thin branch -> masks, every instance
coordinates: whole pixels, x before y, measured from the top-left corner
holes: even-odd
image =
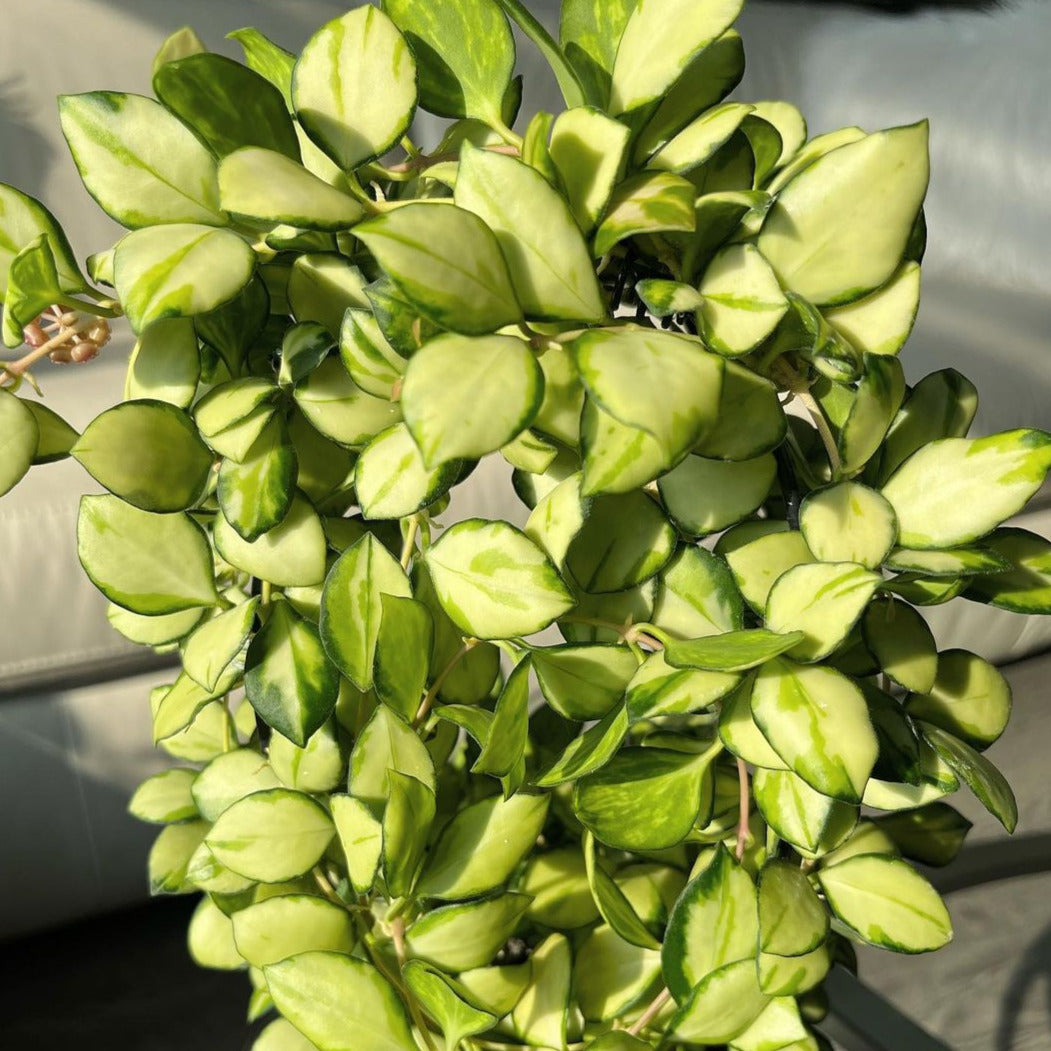
[[[478,639],[466,639],[461,648],[450,660],[446,666],[438,675],[425,696],[413,721],[414,728],[418,728],[423,724],[430,712],[441,688],[447,678],[464,657],[478,644]]]
[[[736,857],[739,863],[743,858],[745,853],[750,832],[749,820],[750,816],[750,796],[748,770],[744,760],[737,758],[737,767],[739,783],[739,818],[737,828]]]
[[[415,549],[415,543],[417,535],[419,531],[419,518],[415,514],[410,520],[406,533],[401,553],[400,562],[403,569],[407,570]]]
[[[654,999],[639,1018],[626,1030],[630,1035],[638,1035],[654,1020],[671,998],[671,992],[665,987]]]

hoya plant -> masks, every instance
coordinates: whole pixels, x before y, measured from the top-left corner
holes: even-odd
[[[965,786],[1011,831],[1017,811],[1009,786],[984,754],[1007,724],[1011,690],[990,662],[958,648],[939,653],[921,608],[959,598],[1025,614],[1051,611],[1051,543],[1005,523],[1038,491],[1051,464],[1051,434],[1027,429],[968,439],[977,392],[952,368],[907,385],[899,357],[917,312],[929,166],[926,123],[869,132],[853,126],[809,139],[802,114],[786,101],[725,101],[743,76],[737,0],[565,0],[557,42],[518,0],[384,0],[323,25],[297,58],[252,29],[237,30],[245,64],[211,51],[189,29],[172,36],[155,60],[152,98],[106,90],[60,99],[61,126],[88,191],[129,232],[81,266],[53,215],[24,192],[0,186],[0,265],[5,343],[29,347],[5,366],[0,403],[0,492],[34,465],[72,456],[105,491],[80,502],[78,555],[123,636],[182,660],[179,677],[150,695],[155,742],[178,762],[137,789],[130,810],[161,827],[148,861],[155,894],[200,894],[188,947],[201,966],[248,972],[248,1019],[268,1019],[256,1051],[506,1051],[509,1047],[630,1051],[728,1045],[734,1051],[815,1051],[830,967],[855,967],[855,942],[907,954],[939,949],[953,937],[947,907],[916,867],[950,863],[970,825],[945,799]],[[79,433],[21,387],[37,359],[88,360],[120,316],[135,333],[124,398]],[[457,516],[455,490],[487,456],[503,457],[524,525]],[[520,123],[513,22],[552,65],[566,108]],[[417,107],[448,120],[439,142],[409,138]]]

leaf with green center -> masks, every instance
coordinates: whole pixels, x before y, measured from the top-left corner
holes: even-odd
[[[706,162],[730,139],[753,108],[750,104],[727,102],[705,111],[681,130],[662,146],[649,160],[648,167],[681,175],[686,175]]]
[[[284,153],[249,145],[230,153],[220,164],[218,177],[220,197],[224,210],[247,223],[268,229],[279,223],[286,223],[298,228],[326,231],[341,231],[353,226],[365,215],[364,207],[352,197],[327,184]]]
[[[120,240],[115,249],[114,268],[116,290],[133,329],[139,334],[151,323],[167,317],[188,317],[209,312],[235,297],[253,277],[256,255],[248,244],[233,232],[195,224],[172,223],[134,231]]]
[[[419,961],[411,961],[403,968],[403,976],[409,989],[431,1017],[437,1021],[445,1037],[447,1047],[456,1048],[463,1039],[486,1031],[496,1025],[497,1017],[472,1005],[465,990],[437,969]]]
[[[390,771],[410,776],[433,790],[436,786],[434,764],[422,741],[409,724],[382,704],[376,710],[359,734],[350,758],[348,788],[352,795],[379,811],[385,804],[390,794]]]
[[[224,458],[219,472],[217,494],[221,511],[225,519],[245,541],[251,542],[280,524],[288,513],[294,497],[298,466],[295,450],[290,441],[286,425],[281,417],[275,416],[270,419],[241,462]]]
[[[225,226],[228,220],[221,210],[216,179],[216,163],[211,153],[183,123],[156,101],[137,95],[112,92],[93,92],[84,94],[59,96],[59,111],[63,131],[84,184],[103,210],[123,225],[133,229],[160,224],[202,224]]]
[[[296,404],[310,423],[322,434],[341,445],[352,448],[363,447],[377,435],[398,422],[400,418],[399,407],[387,399],[373,396],[358,388],[338,359],[330,357],[296,387],[293,394]]]
[[[551,158],[560,176],[571,208],[581,230],[586,234],[592,230],[604,212],[617,182],[623,174],[625,154],[630,136],[629,128],[591,107],[577,107],[563,112],[557,117],[552,128],[550,146]]]
[[[668,1032],[673,1039],[693,1044],[725,1044],[748,1029],[769,1004],[769,997],[760,989],[755,960],[749,959],[727,964],[707,975],[688,995],[680,1008],[668,1023]]]
[[[218,861],[239,874],[259,882],[274,883],[291,879],[311,869],[321,857],[334,835],[333,825],[324,809],[309,796],[285,789],[276,788],[251,794],[235,803],[223,812],[204,838]]]
[[[238,461],[244,459],[273,416],[278,392],[273,383],[267,379],[251,377],[232,381],[215,387],[197,403],[194,409],[195,422],[200,433],[212,448],[222,456]]]
[[[695,118],[720,102],[741,80],[744,70],[744,52],[740,36],[735,30],[728,30],[693,59],[678,79],[657,103],[655,110],[640,133],[635,146],[635,160],[641,162],[658,150],[690,123]]]
[[[222,158],[243,147],[257,147],[276,151],[298,162],[299,148],[296,133],[281,93],[256,72],[224,56],[212,53],[199,53],[168,61],[153,72],[153,90],[165,107],[189,126],[217,157]]]
[[[312,951],[294,956],[264,968],[268,989],[280,1013],[323,1051],[418,1051],[406,1011],[394,988],[372,965],[338,952]]]
[[[213,538],[219,554],[232,565],[251,575],[281,587],[308,586],[321,583],[325,576],[325,540],[319,517],[311,505],[302,496],[296,495],[287,513],[279,524],[250,542],[243,539],[221,514],[213,522]]]
[[[623,749],[601,769],[574,784],[573,809],[580,822],[600,841],[614,848],[635,851],[662,850],[682,842],[698,818],[712,756],[706,753],[699,755],[649,747]]]
[[[997,574],[1009,568],[1009,563],[983,542],[964,547],[924,550],[918,550],[898,547],[892,550],[884,561],[884,565],[889,569],[904,573],[920,575],[927,579],[971,577],[987,573]]]
[[[604,717],[616,706],[639,665],[627,647],[608,645],[569,645],[535,648],[532,657],[532,664],[542,693],[548,704],[568,719],[584,722]]]
[[[898,269],[927,188],[929,173],[927,122],[874,133],[830,151],[791,179],[779,194],[756,244],[786,286],[817,304],[837,304],[852,301],[884,284]]]
[[[804,498],[799,511],[800,527],[807,545],[817,558],[825,562],[853,562],[874,570],[884,561],[894,545],[897,535],[897,521],[892,507],[880,493],[854,482],[844,482],[837,485],[813,491]]]
[[[836,917],[870,944],[902,953],[922,953],[940,948],[951,940],[953,932],[949,915],[941,899],[931,885],[904,861],[879,855],[860,855],[818,872],[818,880]]]
[[[657,652],[650,655],[636,671],[627,689],[626,704],[632,722],[663,715],[683,715],[706,708],[729,693],[740,682],[740,676],[732,673],[673,668],[668,663],[663,652]]]
[[[614,190],[602,220],[594,236],[594,255],[601,257],[609,253],[616,244],[632,236],[672,231],[694,231],[696,224],[694,201],[697,193],[689,181],[667,172],[643,172],[627,179]]]
[[[128,812],[143,822],[166,824],[186,821],[198,817],[198,811],[191,794],[191,787],[197,775],[196,771],[185,768],[174,768],[155,774],[139,785],[128,804]]]
[[[204,531],[186,513],[156,514],[143,511],[110,495],[81,497],[77,531],[78,555],[87,575],[109,600],[135,613],[152,616],[212,605],[217,601],[211,554]]]
[[[428,858],[417,888],[419,896],[456,901],[478,896],[504,884],[520,862],[534,846],[547,814],[549,798],[546,794],[537,796],[520,793],[507,800],[490,797],[459,812],[444,829]]]
[[[1007,724],[1011,712],[1012,694],[1010,684],[997,668],[977,655],[961,649],[950,649],[938,655],[936,679],[927,693],[911,695],[905,706],[914,717],[936,725],[962,738],[982,751],[999,738]]]
[[[896,355],[902,348],[911,333],[919,309],[920,289],[920,264],[911,261],[903,264],[897,273],[881,288],[856,302],[824,311],[826,320],[858,350],[875,355]]]
[[[797,866],[785,861],[771,860],[764,865],[759,874],[758,897],[760,948],[764,952],[785,957],[801,956],[813,951],[823,944],[829,931],[829,919],[827,911],[805,875]]]
[[[0,298],[8,292],[8,279],[11,263],[18,254],[41,236],[45,236],[53,258],[60,287],[64,290],[73,291],[83,288],[85,283],[77,264],[76,257],[63,230],[50,211],[35,199],[4,183],[0,183]]]
[[[285,737],[302,747],[332,713],[338,694],[338,673],[327,659],[316,629],[313,625],[297,616],[288,603],[282,602],[272,606],[269,617],[250,643],[246,660],[245,688],[249,701],[262,720]]]
[[[416,63],[404,38],[388,17],[371,5],[353,10],[325,25],[310,38],[295,66],[291,91],[297,118],[311,139],[344,171],[351,171],[364,162],[380,156],[396,144],[410,125],[417,102]],[[376,84],[384,84],[383,93],[376,93]]]
[[[819,793],[790,771],[757,768],[753,780],[753,789],[758,809],[766,822],[774,832],[806,857],[815,857],[827,852],[840,844],[852,832],[857,820],[857,808]]]
[[[434,465],[462,458],[478,458],[501,447],[523,431],[535,417],[543,398],[544,378],[529,345],[516,337],[495,335],[474,338],[450,334],[433,339],[412,358],[407,368],[401,398],[402,412],[427,464]]]
[[[490,963],[518,927],[531,901],[525,894],[507,893],[474,902],[444,906],[432,909],[415,921],[406,931],[406,946],[410,956],[424,960],[449,972],[458,972],[484,966]]]
[[[683,282],[661,279],[644,279],[636,283],[636,293],[645,304],[650,314],[662,318],[681,313],[692,313],[698,310],[702,302],[702,298],[696,288]]]
[[[572,596],[542,550],[533,541],[507,523],[471,519],[451,527],[427,552],[426,560],[440,605],[456,625],[473,637],[487,639],[527,636],[543,629],[573,606]]]
[[[351,915],[343,908],[320,897],[304,894],[289,894],[263,900],[235,913],[233,917],[233,935],[239,954],[254,967],[265,967],[303,952],[313,951],[350,952],[357,939]]]
[[[747,629],[683,641],[670,640],[665,647],[665,656],[668,664],[676,668],[694,668],[713,671],[740,672],[754,668],[790,650],[805,638],[803,633],[798,631],[782,634],[765,629]]]
[[[156,322],[145,329],[134,347],[129,363],[125,389],[125,400],[148,399],[162,401],[183,409],[189,408],[195,397],[201,373],[201,358],[193,321],[186,317]]]
[[[586,398],[580,420],[581,429],[580,442],[583,453],[583,468],[581,480],[581,495],[587,498],[601,493],[628,493],[652,481],[673,466],[678,458],[670,456],[657,439],[645,430],[625,425],[602,409],[592,398]]]
[[[370,520],[402,518],[413,514],[445,494],[460,477],[461,463],[457,460],[447,460],[430,469],[426,467],[422,456],[406,424],[398,423],[377,435],[365,448],[358,459],[355,471],[355,488],[363,517]]]
[[[457,206],[477,214],[495,234],[506,261],[518,301],[528,318],[575,321],[596,321],[605,315],[605,307],[586,245],[567,203],[538,172],[513,157],[473,147],[464,142],[454,197]]]
[[[682,549],[663,570],[659,578],[660,583],[651,623],[672,635],[693,638],[717,635],[743,628],[743,602],[725,562],[704,548],[687,546]]]
[[[820,563],[796,566],[780,576],[769,593],[767,604],[767,623],[770,629],[779,633],[801,631],[805,638],[790,651],[795,659],[808,662],[823,659],[839,647],[858,621],[882,580],[881,576],[855,563]]]
[[[776,658],[761,669],[756,679],[751,702],[755,720],[775,750],[797,775],[819,792],[847,802],[859,802],[877,757],[878,745],[862,692],[849,678],[827,667],[797,665],[783,658]]]
[[[694,59],[730,28],[741,10],[741,0],[716,0],[700,5],[684,0],[667,0],[663,4],[652,0],[640,0],[626,24],[613,67],[610,97],[611,113],[618,114],[633,111],[661,97],[679,78]]]
[[[569,347],[588,392],[604,410],[624,424],[650,432],[670,460],[690,449],[717,420],[723,361],[705,351],[699,341],[670,333],[640,329],[593,330],[581,335]]]
[[[382,825],[372,814],[367,805],[360,800],[346,795],[332,795],[329,801],[333,822],[347,862],[347,870],[349,881],[357,894],[366,895],[372,891],[382,852]]]
[[[40,427],[34,414],[25,402],[6,390],[0,390],[0,496],[11,490],[25,475],[34,462],[40,438]]]
[[[767,520],[761,523],[762,531],[756,535],[744,532],[736,533],[731,531],[720,538],[716,551],[724,557],[745,600],[757,613],[764,613],[771,588],[780,577],[796,566],[813,562],[813,557],[800,531],[785,529],[786,523]]]
[[[645,494],[637,492],[597,497],[592,502],[582,528],[570,544],[566,559],[567,568],[581,588],[594,594],[624,591],[653,577],[667,564],[674,552],[676,540],[674,530],[655,501]]]
[[[408,579],[396,559],[369,533],[344,552],[328,574],[321,604],[320,634],[330,660],[361,690],[369,690],[373,681],[375,654],[380,631],[383,594],[404,598],[412,598]]]
[[[340,335],[340,356],[354,383],[367,393],[380,398],[390,398],[396,384],[404,372],[406,363],[404,358],[391,346],[373,314],[365,310],[351,308],[346,311]]]
[[[759,932],[755,887],[751,877],[720,843],[708,865],[692,880],[679,897],[671,914],[662,950],[663,973],[669,989],[678,1002],[686,1000],[694,987],[712,973],[727,964],[742,960],[754,960]]]
[[[214,690],[230,664],[240,653],[251,631],[260,600],[252,598],[220,614],[197,628],[185,643],[182,655],[183,667],[187,675],[206,691]]]
[[[982,804],[1004,827],[1008,833],[1014,833],[1018,819],[1018,808],[1014,794],[1005,777],[995,765],[963,741],[935,726],[924,725],[922,731],[924,736],[938,752],[941,757],[968,786]]]
[[[696,536],[719,532],[751,515],[768,497],[777,473],[776,461],[772,455],[765,454],[757,458],[738,462],[710,459],[692,455],[658,480],[658,490],[670,516],[683,531]]]
[[[908,459],[883,487],[883,493],[898,514],[902,545],[918,548],[944,548],[967,543],[982,536],[1022,509],[1041,486],[1051,464],[1051,435],[1039,430],[1015,430],[977,439],[950,438],[931,442]]]
[[[933,690],[939,662],[935,639],[927,623],[919,613],[906,603],[896,599],[871,605],[864,616],[862,626],[865,644],[876,659],[883,672],[900,685],[914,693],[925,694]]]
[[[475,210],[420,202],[393,210],[356,228],[355,235],[364,242],[404,296],[423,315],[440,327],[470,334],[488,333],[523,318],[503,253],[495,235]]]
[[[383,0],[383,7],[404,35],[415,56],[419,75],[420,105],[431,112],[448,118],[470,117],[485,121],[502,120],[502,104],[511,82],[515,63],[515,44],[506,17],[493,0],[457,0],[439,5],[421,5],[410,0]]]
[[[698,315],[704,341],[714,350],[729,356],[738,356],[748,353],[769,336],[788,310],[788,303],[770,266],[755,247],[750,245],[732,245],[719,252],[709,264],[699,285],[699,291],[702,301]]]
[[[726,699],[721,708],[718,725],[719,735],[725,746],[738,758],[757,767],[772,770],[786,770],[786,764],[770,745],[755,722],[751,709],[751,695],[753,687],[753,677],[747,677]]]
[[[524,533],[543,547],[558,569],[563,570],[570,545],[582,528],[590,502],[582,498],[581,489],[582,476],[575,472],[557,485],[537,502],[525,525]]]

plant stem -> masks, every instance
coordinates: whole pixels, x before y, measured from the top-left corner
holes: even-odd
[[[462,646],[438,675],[425,696],[413,721],[414,728],[419,728],[427,718],[441,688],[448,676],[465,656],[478,644],[478,639],[467,639]]]
[[[747,846],[750,829],[749,825],[750,809],[750,796],[748,770],[744,760],[738,757],[736,762],[739,781],[739,819],[737,828],[736,857],[739,862],[743,859]]]
[[[415,543],[417,535],[419,531],[419,520],[418,516],[414,515],[410,519],[406,531],[404,541],[401,553],[400,562],[403,569],[407,570],[415,549]]]
[[[838,475],[842,466],[837,444],[823,411],[808,389],[793,392],[795,396],[807,410],[813,421],[825,447],[832,471],[833,477]]]
[[[654,999],[639,1018],[626,1030],[630,1035],[637,1035],[642,1032],[644,1028],[652,1022],[671,998],[671,992],[665,987]]]

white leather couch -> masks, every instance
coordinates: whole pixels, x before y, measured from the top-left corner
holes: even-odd
[[[1051,62],[1051,5],[1025,0],[993,12],[934,10],[901,18],[828,3],[754,3],[739,22],[750,62],[741,98],[785,97],[802,106],[813,134],[853,122],[870,129],[931,117],[933,174],[927,213],[930,234],[919,323],[904,356],[909,380],[951,364],[975,381],[983,395],[975,430],[983,433],[1020,425],[1051,429],[1051,217],[1047,172],[1051,156]],[[79,571],[73,546],[77,496],[92,487],[75,464],[40,467],[0,503],[0,799],[0,938],[38,929],[146,896],[145,853],[151,833],[123,813],[130,790],[161,762],[150,746],[146,694],[168,671],[114,634],[105,620],[105,603]],[[221,39],[228,30],[252,23],[290,48],[299,48],[313,28],[342,9],[328,0],[179,0],[5,0],[0,45],[0,177],[42,198],[59,214],[81,256],[110,244],[117,231],[82,190],[59,133],[54,95],[103,87],[148,92],[152,53],[169,32],[189,22],[213,48],[237,52]],[[1034,875],[953,895],[957,941],[948,951],[922,960],[866,953],[864,977],[956,1049],[1051,1048],[1051,1013],[1034,977],[1051,966],[1051,876]],[[1010,774],[1020,801],[1019,836],[1051,836],[1051,798],[1046,789],[1046,758],[1051,738],[1043,688],[1051,668],[1051,619],[1021,618],[960,601],[931,612],[941,646],[964,646],[1008,666],[1016,697],[1013,725],[989,754]],[[120,337],[90,366],[43,371],[47,403],[80,427],[119,395],[128,340]],[[522,511],[501,493],[496,462],[472,478],[472,490],[456,505],[465,512],[521,518]],[[994,845],[1003,834],[980,808],[963,799],[977,847]],[[555,106],[553,79],[542,73],[527,97],[527,107]],[[1020,524],[1051,536],[1051,507],[1037,505]],[[520,68],[535,72],[541,65],[523,43]],[[530,6],[550,23],[551,2],[531,0]]]

